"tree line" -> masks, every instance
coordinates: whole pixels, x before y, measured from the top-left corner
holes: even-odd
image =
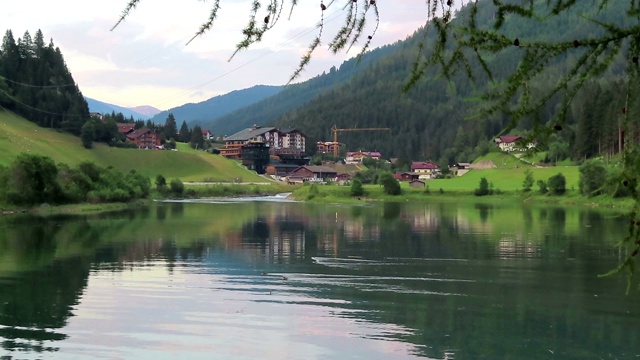
[[[100,167],[91,162],[82,162],[75,168],[63,163],[56,164],[51,158],[46,156],[21,153],[9,167],[0,167],[0,199],[2,203],[20,206],[30,206],[46,203],[52,204],[125,202],[148,197],[151,190],[151,184],[149,178],[132,170],[127,173],[123,173],[111,167]]]
[[[27,30],[22,37],[16,40],[11,30],[6,30],[0,49],[0,107],[10,110],[31,121],[43,127],[62,130],[78,136],[84,123],[89,119],[89,113],[88,106],[66,65],[60,49],[54,45],[52,39],[46,45],[43,34],[39,29],[33,38]]]

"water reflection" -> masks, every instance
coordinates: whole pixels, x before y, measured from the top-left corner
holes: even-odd
[[[188,358],[233,357],[325,357],[398,358],[419,356],[433,358],[543,358],[552,353],[562,358],[623,358],[637,355],[633,342],[640,324],[638,297],[621,297],[625,284],[618,278],[601,280],[595,276],[616,264],[621,255],[613,245],[626,229],[622,219],[591,210],[552,208],[387,203],[368,206],[316,206],[296,203],[232,202],[220,204],[163,203],[144,209],[81,217],[8,217],[0,219],[4,231],[0,236],[0,341],[9,354],[45,353],[67,359],[71,353],[83,358],[100,357],[116,358],[161,357],[167,349]]]

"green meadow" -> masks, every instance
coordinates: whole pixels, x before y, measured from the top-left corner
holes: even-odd
[[[93,149],[85,149],[78,137],[41,127],[9,112],[3,111],[0,114],[0,165],[6,166],[12,163],[16,156],[21,153],[28,153],[46,155],[58,163],[64,163],[74,166],[84,161],[90,161],[100,166],[112,166],[120,171],[127,172],[132,169],[152,179],[161,173],[166,179],[179,178],[183,181],[232,182],[240,181],[247,182],[265,182],[263,178],[247,170],[235,161],[228,160],[220,156],[194,150],[185,144],[180,144],[177,151],[164,151],[112,148],[104,144],[94,143]]]

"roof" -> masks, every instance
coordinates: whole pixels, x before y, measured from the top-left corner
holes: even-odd
[[[280,133],[281,132],[284,134],[286,134],[294,132],[300,133],[302,135],[306,137],[306,136],[303,132],[298,129],[294,128],[289,128],[285,129],[280,129]]]
[[[355,152],[347,152],[347,156],[352,156],[356,154],[362,154],[369,157],[381,157],[381,156],[380,152],[370,152],[362,151],[359,151]]]
[[[127,138],[134,139],[135,139],[147,133],[152,132],[153,134],[153,131],[145,127],[144,127],[127,134]]]
[[[512,143],[524,138],[521,136],[517,136],[517,135],[515,136],[501,136],[499,137],[499,141],[503,143]]]
[[[251,139],[273,130],[278,130],[274,127],[252,127],[240,131],[236,133],[225,138],[225,141],[247,141]]]
[[[330,167],[326,166],[303,166],[314,173],[336,173],[338,172],[334,169]]]
[[[419,169],[439,169],[438,165],[432,162],[412,162],[411,167],[412,170]]]
[[[135,125],[134,123],[117,123],[118,131],[122,133],[126,133],[134,129]]]

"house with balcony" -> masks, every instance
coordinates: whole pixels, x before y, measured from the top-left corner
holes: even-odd
[[[145,127],[138,129],[131,132],[126,135],[126,138],[128,142],[136,144],[139,149],[157,149],[161,147],[161,137],[153,131]]]
[[[441,172],[438,165],[430,161],[425,162],[413,162],[411,165],[411,172],[417,174],[419,180],[424,180],[433,179],[437,177]]]
[[[363,159],[368,157],[376,160],[380,160],[381,156],[380,152],[374,152],[358,151],[356,152],[347,152],[345,160],[346,165],[347,164],[361,164]]]
[[[526,142],[526,138],[522,136],[515,135],[515,136],[508,135],[504,136],[500,136],[494,140],[495,144],[504,152],[523,151],[534,148],[536,146],[535,142]]]

